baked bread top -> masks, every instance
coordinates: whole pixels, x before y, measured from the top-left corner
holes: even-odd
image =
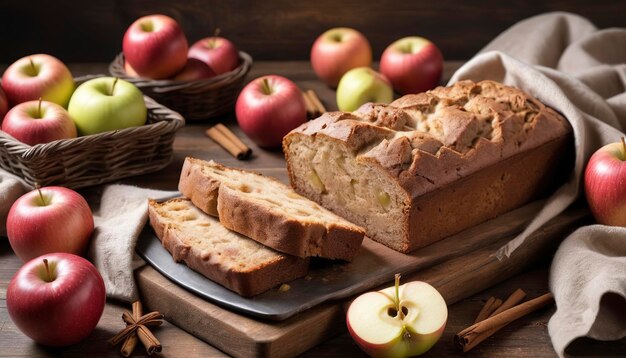
[[[492,81],[483,81],[476,83],[468,80],[459,82],[449,87],[440,87],[424,93],[403,96],[388,105],[368,103],[351,113],[329,112],[313,121],[303,124],[285,137],[283,144],[286,148],[297,135],[324,136],[343,142],[356,156],[357,162],[369,163],[382,166],[391,179],[398,181],[412,199],[525,150],[531,149],[569,133],[571,128],[567,120],[555,111],[521,90]]]

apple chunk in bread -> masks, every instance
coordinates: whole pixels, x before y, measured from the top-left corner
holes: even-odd
[[[439,339],[445,327],[447,320],[447,307],[442,295],[433,287],[426,282],[415,281],[399,286],[399,275],[396,275],[396,285],[380,291],[366,293],[356,298],[350,306],[347,313],[347,323],[349,332],[358,345],[372,357],[407,357],[421,354],[429,350]]]

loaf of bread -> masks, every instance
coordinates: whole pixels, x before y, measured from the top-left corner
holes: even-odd
[[[291,184],[296,191],[336,213],[365,228],[367,236],[403,253],[424,246],[520,206],[554,189],[556,182],[567,176],[571,147],[572,131],[568,122],[559,114],[525,92],[493,81],[463,81],[448,87],[440,87],[425,93],[404,96],[389,104],[366,104],[353,113],[331,112],[300,126],[285,137],[283,143]]]
[[[180,192],[206,213],[219,216],[220,222],[226,227],[251,238],[278,251],[300,257],[317,256],[332,259],[351,260],[360,248],[364,234],[364,230],[327,210],[310,200],[299,195],[286,185],[272,178],[253,172],[225,167],[212,161],[209,162],[193,158],[186,158],[181,174],[179,185]]]
[[[208,278],[243,296],[249,297],[263,292],[275,286],[305,276],[308,270],[308,260],[279,253],[252,240],[229,230],[222,226],[218,220],[202,212],[187,199],[179,198],[159,203],[153,200],[149,201],[149,216],[151,225],[164,246],[172,255],[176,262],[184,262],[191,268],[199,272]]]

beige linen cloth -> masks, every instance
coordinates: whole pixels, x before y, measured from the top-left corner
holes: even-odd
[[[617,29],[598,30],[584,18],[567,13],[550,13],[520,22],[499,36],[455,74],[451,81],[492,79],[522,88],[564,114],[570,121],[574,129],[577,155],[574,173],[568,183],[555,193],[527,230],[500,251],[502,259],[515,254],[515,249],[522,245],[526,236],[566,208],[579,194],[581,175],[584,165],[590,154],[603,144],[618,140],[626,123],[626,94],[624,90],[626,78],[626,30]],[[551,270],[551,287],[557,301],[557,311],[550,321],[549,329],[555,349],[563,357],[566,346],[575,338],[586,335],[598,339],[611,340],[626,336],[626,319],[619,320],[611,305],[617,295],[618,303],[626,296],[626,229],[600,226],[596,225],[580,229],[567,238],[557,252]],[[146,198],[165,198],[173,193],[116,185],[106,186],[99,203],[93,203],[96,229],[89,255],[104,277],[109,297],[129,301],[138,297],[131,270],[142,261],[133,260],[136,239],[147,219]],[[4,230],[4,216],[14,199],[24,190],[17,180],[0,171],[0,230]],[[607,292],[614,292],[612,299],[600,299]]]
[[[575,134],[576,156],[574,173],[570,180],[551,197],[543,209],[523,233],[500,250],[499,254],[502,259],[515,254],[515,249],[524,243],[527,235],[564,210],[580,194],[583,169],[588,158],[599,147],[607,143],[619,141],[626,123],[626,29],[612,29],[598,30],[584,18],[568,13],[550,13],[525,20],[515,25],[497,37],[476,56],[455,73],[450,83],[465,79],[479,80],[491,79],[522,88],[565,115],[571,123]],[[613,340],[626,336],[626,229],[595,225],[578,229],[566,239],[559,248],[552,264],[550,276],[550,286],[557,304],[557,309],[548,326],[554,348],[560,356],[565,356],[565,348],[577,337],[586,336],[602,340]]]

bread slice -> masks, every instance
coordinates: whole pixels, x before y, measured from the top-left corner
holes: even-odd
[[[199,272],[208,278],[245,297],[254,296],[282,283],[304,276],[308,271],[308,260],[279,253],[254,241],[227,229],[216,219],[204,213],[194,206],[189,199],[177,198],[160,203],[153,200],[149,200],[149,216],[151,225],[164,246],[172,255],[176,262],[184,262],[192,269]]]
[[[317,256],[332,259],[351,260],[359,249],[363,240],[364,232],[362,228],[353,224],[323,208],[316,203],[298,194],[287,186],[272,178],[257,173],[226,167],[212,161],[208,162],[188,157],[183,166],[178,189],[197,206],[206,213],[219,216],[220,222],[226,227],[251,238],[278,251],[301,257]]]

